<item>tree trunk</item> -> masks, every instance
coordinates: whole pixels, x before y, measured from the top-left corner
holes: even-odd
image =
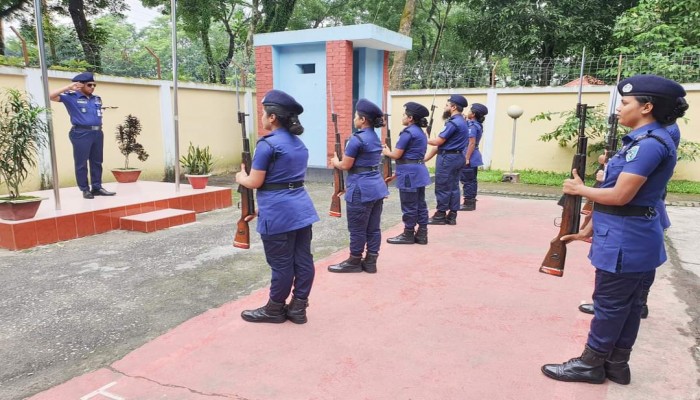
[[[208,35],[208,30],[201,30],[200,35],[203,45],[203,49],[205,54],[205,58],[207,63],[208,77],[210,83],[216,83],[216,66],[214,61],[211,47]]]
[[[87,62],[92,65],[95,72],[101,72],[100,46],[94,34],[93,30],[85,17],[83,0],[69,0],[69,12],[73,21],[76,32],[84,52],[85,56]]]
[[[405,65],[407,51],[399,51],[394,54],[391,77],[390,75],[390,90],[397,90],[401,89],[401,80],[403,76],[403,69]],[[410,37],[412,24],[415,14],[415,0],[406,0],[399,26],[399,33]]]

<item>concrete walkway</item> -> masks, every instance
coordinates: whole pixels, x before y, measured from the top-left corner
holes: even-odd
[[[682,264],[699,260],[697,223],[700,209],[672,210],[672,216],[684,219],[669,232],[672,259],[660,269],[650,297],[650,318],[644,320],[631,363],[633,382],[628,387],[610,383],[596,385],[555,382],[543,376],[539,367],[546,362],[562,362],[581,353],[591,318],[577,311],[578,303],[589,301],[593,286],[593,270],[586,257],[586,243],[570,244],[565,276],[557,278],[536,272],[557,229],[549,222],[561,214],[555,202],[481,195],[477,212],[460,213],[457,226],[430,227],[429,246],[382,245],[377,275],[361,274],[337,275],[326,272],[326,266],[347,257],[346,249],[317,261],[317,273],[306,325],[247,324],[238,316],[242,310],[260,306],[267,300],[267,287],[191,319],[106,367],[92,371],[30,398],[39,400],[88,399],[334,399],[596,399],[667,399],[690,400],[700,399],[698,366],[692,352],[698,350],[697,320],[692,285],[683,290],[677,279],[697,280]],[[384,238],[398,234],[403,226],[397,225],[384,232]],[[676,243],[675,231],[683,232]]]

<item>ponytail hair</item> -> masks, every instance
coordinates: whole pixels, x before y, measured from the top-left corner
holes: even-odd
[[[267,114],[270,115],[274,114],[282,127],[286,129],[291,133],[295,135],[300,135],[304,132],[304,128],[301,124],[297,114],[291,112],[280,106],[276,105],[264,105],[264,109]]]
[[[370,117],[366,114],[361,112],[357,112],[359,116],[366,119],[370,124],[373,128],[379,128],[385,126],[384,116],[379,116],[374,118]]]
[[[635,96],[635,98],[640,104],[651,103],[653,106],[652,111],[652,115],[655,120],[663,125],[669,125],[675,123],[677,119],[683,117],[689,106],[684,97],[679,97],[674,100],[667,98],[655,96],[645,96]]]
[[[406,116],[411,117],[413,122],[417,125],[422,128],[424,128],[428,126],[428,121],[426,117],[421,117],[420,119],[416,119],[416,115],[406,110],[405,112]]]

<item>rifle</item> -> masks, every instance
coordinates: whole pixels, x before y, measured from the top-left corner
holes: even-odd
[[[246,218],[256,215],[254,194],[253,190],[239,184],[238,188],[241,198],[239,205],[241,212],[241,216],[237,223],[237,227],[233,243],[234,247],[245,249],[249,249],[250,245],[250,235],[249,224]],[[250,148],[250,143],[246,133],[245,117],[248,115],[241,111],[238,80],[236,78],[236,94],[238,111],[237,113],[238,121],[241,125],[243,146],[242,155],[242,162],[247,173],[250,174],[252,163]]]
[[[343,171],[338,168],[334,168],[334,191],[331,200],[331,204],[329,212],[329,215],[333,217],[342,217],[341,204],[341,197],[345,192],[345,187]],[[342,160],[341,140],[338,128],[337,115],[334,111],[332,91],[332,84],[329,80],[331,107],[331,115],[335,133],[335,152],[338,159]]]
[[[392,160],[389,156],[384,156],[382,160],[382,166],[383,176],[388,188],[389,184],[389,180],[393,175]],[[389,119],[390,115],[385,111],[384,117],[386,125],[386,136],[385,143],[390,152],[392,150],[391,143],[391,134],[390,130]]]
[[[579,196],[564,194],[562,198],[563,207],[559,232],[555,238],[551,240],[549,250],[546,255],[538,272],[540,272],[560,277],[563,276],[566,257],[566,243],[560,240],[562,236],[578,233],[580,224],[580,214],[582,198]],[[582,56],[580,75],[580,81],[578,93],[578,102],[576,106],[576,114],[579,119],[577,149],[572,162],[572,169],[576,169],[579,176],[583,179],[585,178],[587,143],[587,138],[585,134],[586,118],[588,106],[581,103],[582,97],[583,76],[585,61],[585,47]],[[573,179],[573,173],[569,175]]]
[[[431,110],[429,122],[426,128],[427,136],[430,137],[432,129],[434,118],[434,112],[436,108],[435,103],[436,94],[437,90],[437,83],[436,81],[432,102],[430,109]]]
[[[619,139],[617,135],[618,121],[616,112],[617,98],[617,86],[619,83],[621,75],[622,59],[622,54],[620,54],[618,64],[618,71],[616,83],[612,90],[611,103],[610,102],[608,121],[608,132],[606,136],[605,154],[605,161],[601,165],[600,163],[596,172],[603,170],[608,161],[617,149]],[[589,200],[586,201],[581,212],[588,215],[592,212],[593,202]],[[602,182],[596,180],[593,187],[599,187]],[[586,226],[587,222],[586,219],[583,226]]]

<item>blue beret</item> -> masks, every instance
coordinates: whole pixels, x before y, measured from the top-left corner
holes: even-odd
[[[471,111],[476,114],[478,114],[482,116],[484,116],[488,114],[488,108],[482,104],[478,103],[473,103],[471,106]]]
[[[275,105],[280,107],[290,112],[298,115],[303,113],[304,109],[293,97],[286,93],[280,90],[271,90],[266,93],[262,100],[262,105]]]
[[[414,102],[409,102],[404,105],[407,112],[409,112],[418,119],[425,118],[429,116],[429,110],[424,106],[418,103]]]
[[[356,111],[372,119],[374,119],[383,116],[382,110],[376,105],[370,101],[363,98],[358,100],[356,104]]]
[[[448,101],[463,108],[468,106],[468,102],[467,99],[463,96],[454,94],[449,97]]]
[[[77,75],[71,80],[74,82],[93,82],[94,78],[93,73],[89,72],[84,72],[82,73]]]
[[[623,96],[655,96],[673,99],[687,96],[683,87],[675,81],[655,75],[637,75],[625,79],[619,82],[618,87],[619,93]]]

